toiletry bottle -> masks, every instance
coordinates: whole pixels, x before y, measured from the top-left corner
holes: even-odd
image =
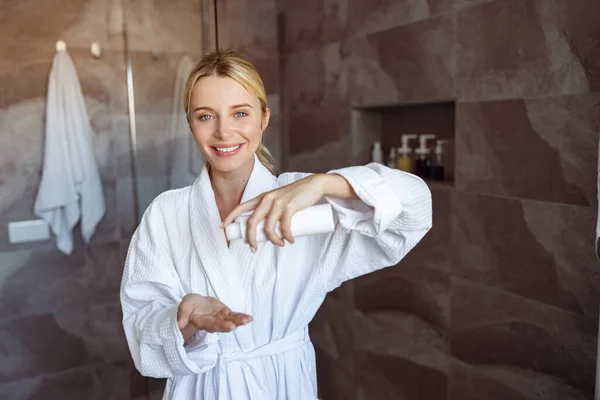
[[[431,134],[424,134],[419,136],[419,147],[415,149],[415,153],[416,157],[415,164],[416,175],[424,179],[431,179],[431,160],[429,156],[430,152],[430,148],[427,147],[427,139],[435,139],[436,136]]]
[[[383,152],[381,146],[381,142],[377,141],[375,142],[374,143],[372,153],[371,162],[376,163],[383,164]]]
[[[292,216],[290,229],[295,238],[314,234],[329,233],[334,231],[335,225],[335,221],[333,211],[331,205],[327,203],[309,207],[301,210]],[[231,241],[241,239],[247,243],[246,238],[248,213],[231,224],[227,226],[225,231],[227,239]],[[265,219],[257,225],[257,233],[256,237],[258,243],[268,240],[264,232]],[[278,222],[275,229],[280,238],[281,234]]]
[[[414,163],[412,156],[412,150],[409,146],[408,141],[411,139],[416,139],[418,135],[414,134],[403,134],[402,137],[402,146],[397,148],[397,161],[396,165],[397,169],[410,173],[413,173],[414,169],[413,167]]]
[[[444,168],[442,156],[443,152],[443,145],[448,141],[444,140],[438,140],[434,151],[435,155],[435,160],[432,167],[432,179],[438,181],[444,181],[445,178],[444,173]]]
[[[394,147],[392,147],[389,154],[388,164],[387,164],[389,168],[396,168],[397,162],[396,152],[396,148]]]

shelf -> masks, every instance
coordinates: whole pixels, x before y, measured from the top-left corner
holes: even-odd
[[[391,154],[391,150],[406,146],[413,150],[412,158],[416,156],[416,148],[423,146],[430,150],[428,157],[431,163],[440,162],[444,167],[444,173],[447,181],[440,181],[428,180],[427,184],[432,188],[447,189],[454,189],[455,149],[455,104],[452,100],[417,104],[405,104],[367,105],[354,109],[352,129],[352,140],[356,145],[353,151],[352,158],[354,163],[361,165],[368,163],[371,158],[374,143],[379,141],[384,157],[384,163],[388,165]],[[444,141],[441,156],[439,160],[435,150],[439,141]]]
[[[430,189],[435,190],[455,190],[454,182],[452,181],[441,181],[429,180],[425,180],[426,184],[428,185]]]

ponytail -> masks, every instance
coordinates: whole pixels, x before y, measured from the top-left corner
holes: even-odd
[[[259,160],[272,174],[277,175],[276,169],[273,163],[273,158],[269,150],[264,144],[261,140],[259,147],[257,150],[256,154]]]

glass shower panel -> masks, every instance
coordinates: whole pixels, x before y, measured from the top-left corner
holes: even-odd
[[[138,218],[157,195],[169,189],[178,188],[191,184],[202,169],[203,159],[191,136],[183,108],[183,92],[188,75],[204,53],[215,48],[215,9],[213,0],[124,0],[128,67],[128,75],[132,144],[133,176]]]
[[[136,226],[147,207],[155,197],[166,190],[191,184],[202,168],[203,160],[191,136],[183,108],[183,91],[188,74],[204,53],[215,50],[217,41],[216,27],[215,0],[121,0],[123,7],[123,19],[127,68],[127,93],[129,114],[131,177],[133,201],[133,211]],[[165,380],[148,378],[145,383],[148,400],[161,399]]]

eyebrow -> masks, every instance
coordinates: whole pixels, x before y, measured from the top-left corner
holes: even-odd
[[[251,105],[247,103],[242,103],[244,104],[239,104],[231,106],[230,108],[232,109],[236,109],[245,107],[252,108],[252,106]],[[208,106],[198,106],[200,107],[196,107],[193,111],[194,112],[201,110],[208,110],[213,111],[215,110]]]

